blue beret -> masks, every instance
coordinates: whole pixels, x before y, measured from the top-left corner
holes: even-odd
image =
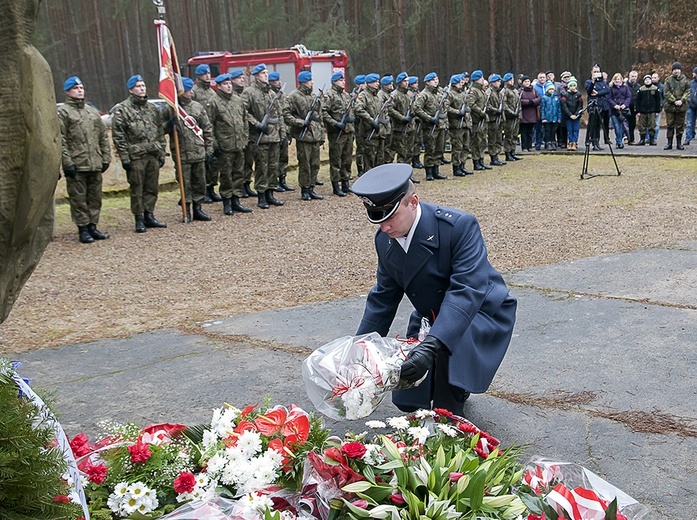
[[[424,82],[427,82],[432,80],[436,78],[437,76],[438,75],[434,72],[429,72],[424,78]]]
[[[135,87],[136,83],[140,81],[144,81],[142,76],[140,74],[136,74],[136,75],[131,76],[128,80],[126,85],[129,90]]]
[[[450,82],[452,84],[456,84],[461,82],[463,78],[462,74],[451,75]]]
[[[393,76],[389,75],[385,75],[387,76],[382,77],[380,81],[381,85],[388,85],[394,82],[394,80]]]
[[[506,82],[514,78],[514,77],[513,73],[507,72],[503,77],[503,82]]]
[[[83,84],[79,77],[75,76],[70,76],[72,77],[67,78],[64,83],[64,91],[67,91],[79,84]]]
[[[408,85],[412,85],[416,83],[418,83],[418,77],[416,76],[409,76]]]
[[[263,63],[262,63],[255,66],[252,71],[252,75],[255,75],[267,69],[267,66]]]
[[[380,77],[377,73],[371,73],[367,75],[366,75],[365,79],[366,83],[373,83],[379,81]]]
[[[219,84],[225,81],[227,81],[231,79],[231,78],[230,74],[219,74],[215,79],[216,84]]]
[[[339,71],[337,72],[335,72],[331,77],[331,81],[332,83],[344,78],[345,77],[343,72]]]
[[[182,80],[182,84],[185,92],[189,91],[193,88],[194,84],[193,80],[185,76]]]
[[[390,163],[378,166],[370,170],[357,179],[352,188],[352,192],[362,200],[366,208],[368,219],[373,223],[383,222],[391,217],[397,209],[401,200],[408,191],[412,170],[410,165],[402,163]]]
[[[364,84],[366,81],[366,76],[361,74],[362,75],[357,75],[354,79],[354,84],[357,85]]]
[[[312,76],[311,72],[307,71],[302,71],[297,75],[297,79],[299,83],[305,83],[311,80],[312,80]]]
[[[473,71],[470,77],[471,77],[471,80],[476,81],[482,78],[483,76],[483,72],[480,70],[477,70]]]
[[[234,79],[244,74],[242,69],[235,69],[227,74],[229,77],[229,79]],[[270,80],[270,76],[269,74],[269,78]]]
[[[408,74],[405,72],[401,72],[397,75],[396,79],[396,83],[400,83],[406,79],[408,78]]]
[[[490,75],[488,79],[489,83],[490,83],[501,80],[502,79],[500,75],[496,73],[494,73]]]
[[[195,72],[196,75],[203,75],[207,73],[210,73],[210,69],[209,65],[205,64],[201,64],[196,67]]]
[[[277,71],[272,71],[274,72],[270,72],[268,77],[269,81],[276,81],[280,79],[280,73]]]

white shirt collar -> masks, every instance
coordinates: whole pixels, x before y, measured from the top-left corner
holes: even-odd
[[[417,204],[416,216],[408,234],[404,237],[400,237],[395,239],[404,250],[406,252],[408,252],[409,247],[415,232],[415,230],[420,220],[422,212],[420,204]]]

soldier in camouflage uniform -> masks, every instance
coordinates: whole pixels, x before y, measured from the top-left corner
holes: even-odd
[[[385,139],[387,134],[387,125],[388,121],[387,113],[379,114],[382,106],[378,96],[380,76],[375,73],[371,73],[366,76],[366,87],[357,97],[354,110],[358,123],[358,132],[363,140],[363,165],[366,172],[380,164],[379,162],[384,154]]]
[[[413,113],[413,102],[415,98],[415,94],[408,91],[408,82],[409,78],[407,72],[402,72],[397,76],[396,83],[396,88],[393,97],[393,101],[388,108],[388,112],[391,122],[392,133],[391,144],[391,158],[396,154],[396,162],[403,163],[409,164],[412,160],[412,153],[416,119]],[[418,183],[421,182],[412,177],[412,182]]]
[[[423,133],[421,121],[418,117],[414,117],[414,131],[411,144],[412,156],[411,164],[413,169],[423,169],[424,167],[420,160],[420,156],[422,148],[423,138]],[[419,92],[418,76],[410,76],[408,80],[408,88],[409,92],[412,97],[412,114],[413,112],[413,104]]]
[[[155,106],[148,102],[146,86],[141,75],[137,74],[128,79],[129,97],[117,106],[114,112],[112,128],[112,138],[130,186],[131,210],[135,218],[135,231],[139,233],[146,232],[147,228],[165,228],[166,224],[157,220],[153,214],[159,191],[159,172],[165,161],[165,147],[164,126],[161,114]]]
[[[278,184],[275,190],[277,192],[294,191],[294,188],[290,186],[286,183],[286,179],[288,163],[288,151],[289,145],[288,130],[283,117],[279,117],[279,131],[280,135],[279,150]],[[276,95],[281,93],[281,96],[278,103],[280,114],[283,114],[283,108],[286,102],[286,94],[281,92],[282,86],[279,72],[274,71],[269,73],[269,84]]]
[[[488,131],[487,147],[490,158],[490,165],[495,166],[501,166],[507,164],[499,160],[498,155],[500,153],[502,136],[503,106],[503,99],[501,89],[501,76],[495,73],[489,76],[489,84],[490,92],[489,99],[486,110],[488,117],[487,129]]]
[[[682,138],[685,127],[686,115],[690,93],[689,81],[682,72],[682,66],[680,62],[675,62],[672,66],[672,74],[665,79],[663,93],[665,101],[664,109],[666,114],[667,138],[667,144],[663,150],[671,150],[674,134],[676,138],[676,147],[679,151],[684,149]]]
[[[504,146],[505,157],[507,161],[515,161],[523,159],[515,154],[517,140],[519,133],[519,128],[521,116],[521,100],[519,91],[515,87],[515,78],[513,74],[509,72],[504,75],[503,80],[504,84],[501,93],[503,97],[503,118],[502,122],[503,126]]]
[[[295,139],[298,163],[298,181],[301,187],[301,197],[303,201],[320,200],[324,198],[314,191],[320,167],[320,147],[325,141],[324,127],[321,123],[322,103],[322,94],[313,97],[312,90],[313,85],[312,74],[308,71],[303,71],[298,74],[297,79],[299,86],[287,97],[287,103],[284,108],[284,119],[291,132],[291,136]],[[309,116],[309,125],[305,126],[305,121]]]
[[[254,182],[258,197],[258,208],[267,209],[271,206],[283,206],[283,202],[275,198],[274,194],[277,183],[279,167],[280,129],[281,107],[276,94],[270,87],[268,79],[269,72],[265,64],[259,64],[253,68],[251,85],[243,92],[242,97],[248,112],[247,116],[250,130],[249,145],[253,153],[255,166]]]
[[[243,175],[243,192],[242,197],[245,198],[258,196],[257,192],[251,188],[252,177],[254,172],[254,153],[252,148],[248,143],[244,150]],[[238,69],[231,72],[230,74],[232,81],[232,94],[241,97],[245,89],[245,83],[246,81],[242,69]]]
[[[211,74],[210,67],[206,64],[201,64],[196,67],[195,71],[196,77],[195,84],[192,90],[192,99],[201,104],[207,111],[209,104],[215,96],[215,92],[211,87]],[[220,202],[221,198],[215,191],[215,187],[219,179],[219,167],[217,157],[211,157],[206,164],[206,194],[204,198],[204,203]]]
[[[357,171],[359,177],[366,171],[364,167],[364,139],[360,132],[356,131],[355,136],[356,144],[355,159]],[[365,75],[357,75],[354,79],[354,88],[358,94],[366,88],[365,80]],[[356,130],[358,125],[354,125],[354,129]]]
[[[443,155],[445,147],[445,132],[447,125],[447,111],[444,104],[447,93],[439,87],[439,78],[435,72],[430,72],[424,77],[425,87],[417,96],[414,105],[415,114],[421,119],[425,148],[424,161],[426,172],[426,180],[431,181],[435,179],[446,179],[447,177],[439,173],[440,159]]]
[[[331,76],[332,86],[328,93],[326,101],[323,105],[323,121],[326,127],[329,144],[330,177],[334,195],[345,197],[349,191],[353,150],[354,123],[353,104],[357,93],[356,89],[350,96],[345,90],[345,77],[343,72],[337,72]]]
[[[64,90],[67,97],[65,101],[58,109],[62,148],[62,165],[66,180],[72,219],[79,229],[79,241],[83,243],[91,243],[95,240],[109,239],[109,235],[97,230],[102,202],[102,173],[107,170],[111,159],[111,150],[106,127],[102,120],[98,111],[85,103],[85,91],[81,80],[75,75],[64,81]]]
[[[471,110],[467,105],[464,126],[465,129],[463,137],[463,160],[472,159],[471,150],[472,123]],[[470,77],[468,72],[463,72],[464,83],[463,90],[465,93],[465,99],[468,96],[471,88]]]
[[[451,89],[446,104],[447,108],[453,172],[453,176],[462,176],[474,173],[465,168],[466,156],[463,151],[463,143],[467,122],[468,108],[466,102],[466,93],[463,88],[465,83],[463,74],[457,74],[450,77]]]
[[[380,81],[380,89],[378,93],[378,98],[381,104],[387,103],[386,115],[389,112],[389,107],[392,103],[391,97],[393,97],[394,87],[394,78],[390,75],[384,75]],[[391,117],[385,117],[387,130],[382,158],[378,158],[378,163],[381,164],[391,163],[394,159],[394,155],[392,151],[392,134]]]
[[[249,213],[251,209],[241,205],[239,199],[244,194],[244,150],[249,140],[249,134],[248,113],[241,97],[233,93],[233,84],[229,74],[223,74],[216,77],[217,90],[216,96],[210,104],[209,113],[214,135],[213,147],[220,163],[220,193],[223,200],[223,211],[225,215],[232,215],[236,212]]]
[[[481,70],[475,70],[471,75],[472,86],[467,97],[467,104],[471,111],[472,123],[472,129],[471,152],[475,171],[491,169],[491,167],[484,164],[483,159],[486,146],[486,135],[487,129],[486,124],[487,120],[486,109],[488,93],[484,89],[485,81]]]
[[[201,206],[206,194],[206,171],[205,164],[210,161],[213,151],[213,130],[206,109],[199,103],[192,99],[194,83],[190,78],[182,78],[184,90],[178,97],[181,108],[186,112],[190,119],[188,124],[195,124],[201,132],[200,136],[184,122],[180,120],[173,110],[169,108],[170,121],[174,124],[172,130],[178,132],[178,139],[182,178],[184,185],[187,221],[191,221],[192,217],[191,207],[193,202],[193,220],[210,221],[211,217],[202,210]],[[174,138],[170,136],[170,145],[172,156],[176,155]],[[175,159],[175,169],[177,164]]]

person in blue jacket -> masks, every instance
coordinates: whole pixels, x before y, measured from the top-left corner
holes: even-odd
[[[561,110],[560,99],[555,93],[556,88],[553,82],[547,82],[544,87],[545,93],[541,100],[540,109],[540,117],[543,124],[545,135],[545,150],[557,150],[556,135],[557,128],[561,121]]]
[[[364,203],[369,221],[380,226],[374,238],[378,259],[376,283],[369,293],[357,335],[375,332],[386,337],[404,294],[414,306],[406,337],[417,337],[423,317],[429,319],[431,327],[427,337],[411,351],[401,368],[401,379],[408,383],[417,382],[427,374],[425,381],[414,388],[393,391],[392,400],[399,409],[408,412],[423,408],[444,408],[460,416],[469,393],[482,393],[487,390],[507,350],[515,323],[517,302],[510,294],[501,274],[490,264],[478,221],[474,216],[463,211],[420,201],[411,181],[412,167],[406,164],[392,163],[379,166],[367,172],[354,183],[352,190]]]

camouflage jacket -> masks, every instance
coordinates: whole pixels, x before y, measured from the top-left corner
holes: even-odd
[[[210,87],[210,83],[205,83],[197,79],[194,86],[192,89],[192,99],[198,102],[205,107],[212,101],[215,96],[215,91]]]
[[[337,126],[341,121],[347,109],[352,98],[352,94],[347,93],[340,87],[333,84],[327,95],[326,103],[323,104],[322,118],[327,130],[327,134],[336,138],[339,133],[354,133],[354,111],[352,106],[348,113],[345,121],[345,126],[343,130],[339,129]]]
[[[491,92],[489,96],[489,100],[486,108],[486,112],[488,116],[488,122],[496,122],[496,120],[499,116],[503,117],[502,94],[501,89],[497,89],[490,86],[489,88]]]
[[[501,94],[503,97],[503,108],[505,119],[509,120],[514,119],[519,119],[521,116],[521,111],[520,94],[514,86],[506,85],[502,89]]]
[[[686,112],[688,108],[688,102],[690,91],[689,82],[684,74],[680,74],[678,77],[668,76],[664,83],[663,95],[665,100],[664,109],[667,112]],[[674,103],[678,100],[682,100],[682,105],[677,105]]]
[[[386,107],[384,111],[384,118],[388,122],[385,124],[387,136],[392,133],[392,127],[391,120],[389,116],[389,109],[393,103],[394,93],[393,95],[394,90],[390,91],[381,88],[378,92],[377,96],[380,102],[381,107],[386,103],[387,103]]]
[[[471,109],[472,121],[474,125],[478,124],[481,120],[486,118],[485,109],[487,94],[480,83],[474,82],[470,91],[467,100],[467,106]]]
[[[287,96],[287,102],[283,109],[283,113],[285,122],[288,126],[292,137],[303,142],[323,142],[325,138],[324,127],[321,122],[322,104],[322,95],[318,98],[313,109],[313,112],[309,127],[302,139],[298,139],[303,131],[305,119],[310,110],[315,99],[311,90],[302,84]]]
[[[453,129],[472,128],[471,115],[466,102],[467,92],[463,89],[459,89],[453,86],[449,92],[448,99],[446,103],[448,116],[449,128]]]
[[[415,120],[412,102],[415,98],[415,94],[410,92],[406,88],[396,87],[392,102],[387,110],[391,120],[392,133],[399,134],[406,132],[413,132],[415,127]],[[411,121],[406,123],[405,119],[411,107],[411,111],[409,114]],[[404,129],[406,125],[406,131]]]
[[[97,110],[87,104],[82,100],[67,98],[64,104],[58,108],[58,114],[61,134],[62,152],[62,164],[63,168],[75,166],[77,171],[88,172],[101,172],[102,163],[111,163],[111,148],[108,137],[107,129]]]
[[[430,120],[436,115],[444,91],[439,87],[427,86],[417,95],[414,105],[414,110],[416,114],[421,120],[423,125],[424,131],[429,131],[434,127],[434,123]],[[438,129],[445,129],[447,126],[447,112],[445,102],[440,113],[438,120],[435,125]]]
[[[248,113],[247,118],[249,126],[249,141],[256,143],[262,133],[259,143],[278,143],[280,140],[280,120],[282,113],[282,108],[277,101],[269,112],[269,117],[266,124],[267,132],[263,132],[258,128],[265,116],[268,108],[275,99],[276,94],[271,88],[269,84],[265,84],[257,80],[253,80],[252,85],[244,90],[241,95]]]
[[[166,144],[164,132],[164,127],[161,114],[153,104],[147,102],[147,98],[139,98],[130,94],[127,99],[118,105],[114,112],[112,127],[112,138],[118,154],[122,163],[127,163],[143,158],[147,155],[153,155],[159,158],[164,158],[166,154],[165,150]]]
[[[189,164],[204,161],[207,154],[213,153],[213,130],[207,113],[202,104],[196,101],[184,98],[179,98],[179,102],[181,106],[203,132],[203,141],[198,137],[193,130],[187,127],[183,121],[180,120],[176,123],[179,129],[178,134],[178,138],[181,162]],[[173,157],[175,153],[174,138],[170,138],[170,147]],[[171,107],[169,111],[170,118],[174,117]]]
[[[224,93],[221,89],[217,89],[215,98],[210,103],[208,113],[213,129],[213,149],[228,152],[233,152],[242,150],[246,147],[249,140],[248,114],[243,99],[237,95]]]
[[[355,105],[354,112],[359,121],[359,131],[361,136],[368,138],[373,130],[372,122],[378,114],[382,105],[378,96],[378,91],[367,86],[358,96]],[[381,117],[378,128],[372,138],[385,138],[387,135],[387,113],[384,113]]]
[[[283,92],[277,106],[280,114],[278,128],[279,126],[279,134],[281,140],[286,139],[288,135],[288,129],[283,116],[283,112],[287,99],[287,95]],[[280,91],[280,87],[275,87],[271,87],[276,95]]]

